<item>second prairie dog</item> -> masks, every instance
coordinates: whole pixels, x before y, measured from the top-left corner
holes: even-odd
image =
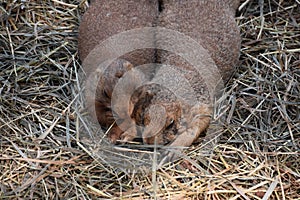
[[[179,1],[181,0],[164,0],[162,5],[163,9],[159,16],[159,25],[166,28],[178,31],[187,35],[195,40],[208,51],[211,57],[215,62],[224,81],[226,82],[232,74],[234,68],[237,64],[239,56],[240,46],[240,36],[238,28],[234,18],[236,9],[239,1],[235,0],[224,1],[212,0],[201,1],[197,0]],[[183,70],[186,78],[188,79],[196,93],[197,103],[188,105],[183,104],[182,107],[183,112],[182,115],[186,120],[185,124],[179,123],[179,132],[177,138],[171,142],[171,146],[190,146],[208,126],[212,112],[212,104],[207,93],[206,83],[203,83],[202,74],[197,73],[197,70],[179,57],[169,52],[162,51],[159,55],[162,63],[174,65],[180,70]]]
[[[235,11],[239,2],[236,0],[226,0],[222,1],[214,0],[164,0],[156,1],[152,0],[134,1],[106,1],[95,1],[91,6],[92,11],[87,16],[100,16],[105,17],[105,13],[113,10],[114,17],[111,18],[111,25],[109,21],[101,23],[101,18],[97,17],[93,20],[86,19],[81,26],[81,45],[79,45],[82,59],[84,59],[94,45],[88,45],[96,43],[122,31],[138,27],[156,25],[168,28],[186,34],[195,40],[209,52],[211,57],[217,65],[219,69],[224,81],[228,80],[238,60],[240,44],[240,40],[239,31],[234,19]],[[198,103],[186,105],[180,101],[169,101],[169,99],[164,97],[163,92],[150,85],[155,83],[150,81],[147,87],[140,89],[138,99],[133,101],[133,113],[130,113],[134,122],[132,126],[136,123],[143,125],[152,123],[147,120],[149,117],[147,106],[156,105],[166,108],[168,120],[164,127],[167,128],[154,134],[148,130],[144,130],[142,136],[145,143],[150,144],[154,143],[153,136],[159,138],[159,143],[169,143],[173,146],[189,146],[197,139],[200,133],[206,129],[209,124],[210,116],[212,112],[210,99],[204,82],[199,73],[191,66],[181,58],[168,52],[162,51],[155,52],[151,50],[137,54],[125,55],[123,58],[134,66],[132,67],[149,62],[153,62],[153,57],[157,62],[174,65],[180,70],[184,71],[186,79],[190,81],[193,88],[196,92]],[[136,130],[132,127],[128,127],[128,131],[119,131],[115,138],[120,137],[128,141],[137,136]],[[169,130],[171,124],[171,130],[179,132],[170,138],[164,137]],[[138,17],[138,25],[134,25],[127,19],[131,19],[133,14]],[[169,109],[174,107],[174,103],[177,106],[181,106],[182,112],[180,112],[176,109]],[[156,94],[155,98],[148,99],[149,93]],[[157,72],[164,73],[162,69]],[[158,2],[160,3],[160,13],[159,10]],[[89,31],[85,31],[87,26]],[[154,88],[148,92],[149,88]],[[185,118],[184,122],[180,119]],[[90,33],[85,36],[86,32]],[[153,4],[148,2],[156,2]],[[96,30],[92,29],[96,26]]]

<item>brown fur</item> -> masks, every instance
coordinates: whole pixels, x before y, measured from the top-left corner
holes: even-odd
[[[133,29],[147,27],[155,26],[157,22],[158,10],[158,2],[151,0],[126,0],[125,2],[122,0],[94,0],[87,11],[83,16],[79,29],[79,42],[78,46],[80,58],[83,61],[94,48],[104,40],[116,34]],[[155,61],[154,55],[153,51],[136,51],[133,53],[122,57],[134,65],[134,66]]]
[[[164,51],[160,51],[156,54],[154,49],[146,50],[138,50],[122,56],[123,60],[117,61],[110,66],[104,74],[99,85],[95,99],[88,100],[88,104],[96,103],[96,114],[100,124],[107,127],[113,120],[110,105],[111,94],[116,83],[120,77],[115,74],[122,74],[133,67],[143,64],[157,62],[174,65],[176,69],[182,73],[185,78],[190,84],[195,92],[196,101],[188,104],[178,98],[167,88],[161,88],[156,85],[156,80],[165,79],[164,74],[168,73],[163,66],[158,70],[154,79],[148,82],[148,84],[138,89],[132,96],[130,109],[125,111],[133,118],[131,122],[123,122],[121,127],[128,131],[123,132],[115,126],[108,137],[114,142],[118,139],[131,142],[139,133],[135,128],[136,125],[146,126],[142,134],[143,142],[152,145],[156,139],[158,144],[169,144],[173,146],[190,146],[208,126],[212,109],[212,104],[207,86],[199,72],[185,60],[174,54]],[[205,48],[218,67],[224,82],[229,79],[238,60],[240,44],[239,30],[234,20],[234,14],[239,2],[238,0],[226,0],[222,1],[214,0],[162,0],[162,11],[158,13],[158,2],[154,0],[144,0],[138,1],[130,0],[125,2],[121,0],[104,0],[94,2],[84,16],[80,27],[79,48],[80,57],[83,61],[92,49],[102,41],[115,34],[135,28],[158,25],[181,32],[189,36]],[[166,112],[166,120],[161,129],[153,132],[159,125],[163,108]],[[176,84],[177,78],[167,79],[168,85]],[[158,109],[153,113],[149,107],[155,105],[162,109]],[[184,98],[193,100],[193,97],[188,94]],[[185,93],[184,88],[178,88],[178,92]]]
[[[157,21],[158,11],[158,4],[156,1],[148,0],[127,0],[126,2],[119,0],[95,0],[91,3],[90,7],[83,17],[79,29],[79,33],[78,46],[80,59],[83,61],[93,49],[103,41],[111,36],[128,30],[150,26],[154,26]],[[100,80],[95,94],[87,94],[87,106],[93,114],[93,104],[95,104],[96,112],[96,117],[101,126],[107,128],[114,122],[111,109],[111,96],[116,83],[122,74],[131,69],[132,65],[136,66],[148,63],[155,63],[155,52],[152,48],[145,50],[133,51],[123,56],[118,60],[111,64],[105,72],[98,74]],[[110,140],[114,142],[119,139],[122,132],[119,127],[113,127],[109,135]],[[88,75],[95,72],[86,69]]]
[[[173,0],[164,0],[163,5],[164,9],[160,14],[159,21],[159,25],[171,29],[178,31],[187,35],[194,39],[203,47],[208,50],[209,54],[216,64],[224,81],[228,81],[238,60],[240,45],[240,38],[239,31],[234,19],[235,11],[239,1],[228,0],[231,2],[212,0],[207,1],[191,0],[187,1]],[[201,71],[199,72],[192,66],[180,57],[165,51],[160,51],[160,62],[177,66],[178,70],[182,70],[185,77],[190,83],[196,93],[197,103],[188,105],[182,105],[183,111],[182,115],[186,120],[186,124],[179,124],[179,136],[169,145],[174,146],[190,146],[208,126],[212,112],[212,103],[208,93],[208,89],[202,77]]]

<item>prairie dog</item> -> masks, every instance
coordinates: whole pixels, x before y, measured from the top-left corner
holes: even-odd
[[[79,29],[79,37],[78,42],[79,56],[83,63],[91,51],[105,40],[116,34],[134,29],[146,27],[153,27],[157,24],[158,10],[158,2],[150,0],[129,0],[125,1],[119,0],[93,0],[89,8],[85,13],[82,18]],[[86,99],[88,108],[90,111],[98,121],[102,127],[107,128],[114,122],[114,120],[111,108],[111,99],[114,87],[116,83],[122,75],[136,66],[155,62],[155,49],[145,49],[133,51],[124,55],[120,58],[116,60],[102,73],[98,74],[99,80],[98,86],[95,94],[91,94],[87,91]],[[108,136],[111,141],[114,142],[119,139],[121,134],[123,131],[115,125]],[[88,76],[96,72],[92,71],[84,66]],[[94,104],[96,109],[95,114],[93,108]]]
[[[212,0],[207,0],[203,1],[195,0],[182,1],[178,0],[163,0],[163,8],[159,16],[159,25],[166,28],[178,31],[192,38],[208,51],[209,55],[213,60],[217,66],[220,74],[224,82],[228,81],[233,72],[234,68],[237,64],[239,56],[240,44],[240,37],[239,30],[234,18],[236,9],[238,5],[239,1],[235,0],[222,1]],[[211,82],[204,82],[204,78],[206,71],[197,70],[197,66],[192,66],[187,61],[172,53],[164,51],[160,51],[159,56],[159,63],[175,65],[178,70],[182,70],[182,73],[191,85],[195,93],[195,103],[181,104],[183,112],[180,117],[185,117],[185,123],[181,123],[177,125],[179,133],[175,140],[170,142],[170,146],[190,146],[208,126],[210,121],[210,116],[212,113],[212,103],[210,97],[214,94],[209,94],[207,84],[217,85],[212,78]],[[184,97],[189,99],[189,93]]]

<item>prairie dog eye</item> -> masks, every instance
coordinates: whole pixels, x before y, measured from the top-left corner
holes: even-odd
[[[173,119],[168,123],[168,127],[167,125],[166,129],[170,129],[173,125],[174,124],[174,120]]]
[[[107,90],[103,90],[103,93],[106,98],[110,98],[107,92],[105,91]]]

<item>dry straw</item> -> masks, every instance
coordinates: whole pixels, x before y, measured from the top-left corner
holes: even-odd
[[[80,16],[88,7],[88,2],[83,0],[15,1],[10,0],[0,3],[0,172],[0,199],[170,199],[300,199],[300,160],[299,156],[300,134],[300,2],[296,0],[278,0],[242,1],[237,18],[243,39],[242,43],[240,63],[235,75],[229,83],[216,112],[216,118],[224,119],[222,128],[212,125],[208,135],[186,151],[187,158],[165,167],[152,174],[127,174],[93,158],[93,152],[81,141],[76,140],[81,126],[93,126],[89,124],[82,125],[83,119],[87,114],[84,109],[84,100],[80,93],[82,89],[79,80],[82,69],[77,57],[77,35]]]

